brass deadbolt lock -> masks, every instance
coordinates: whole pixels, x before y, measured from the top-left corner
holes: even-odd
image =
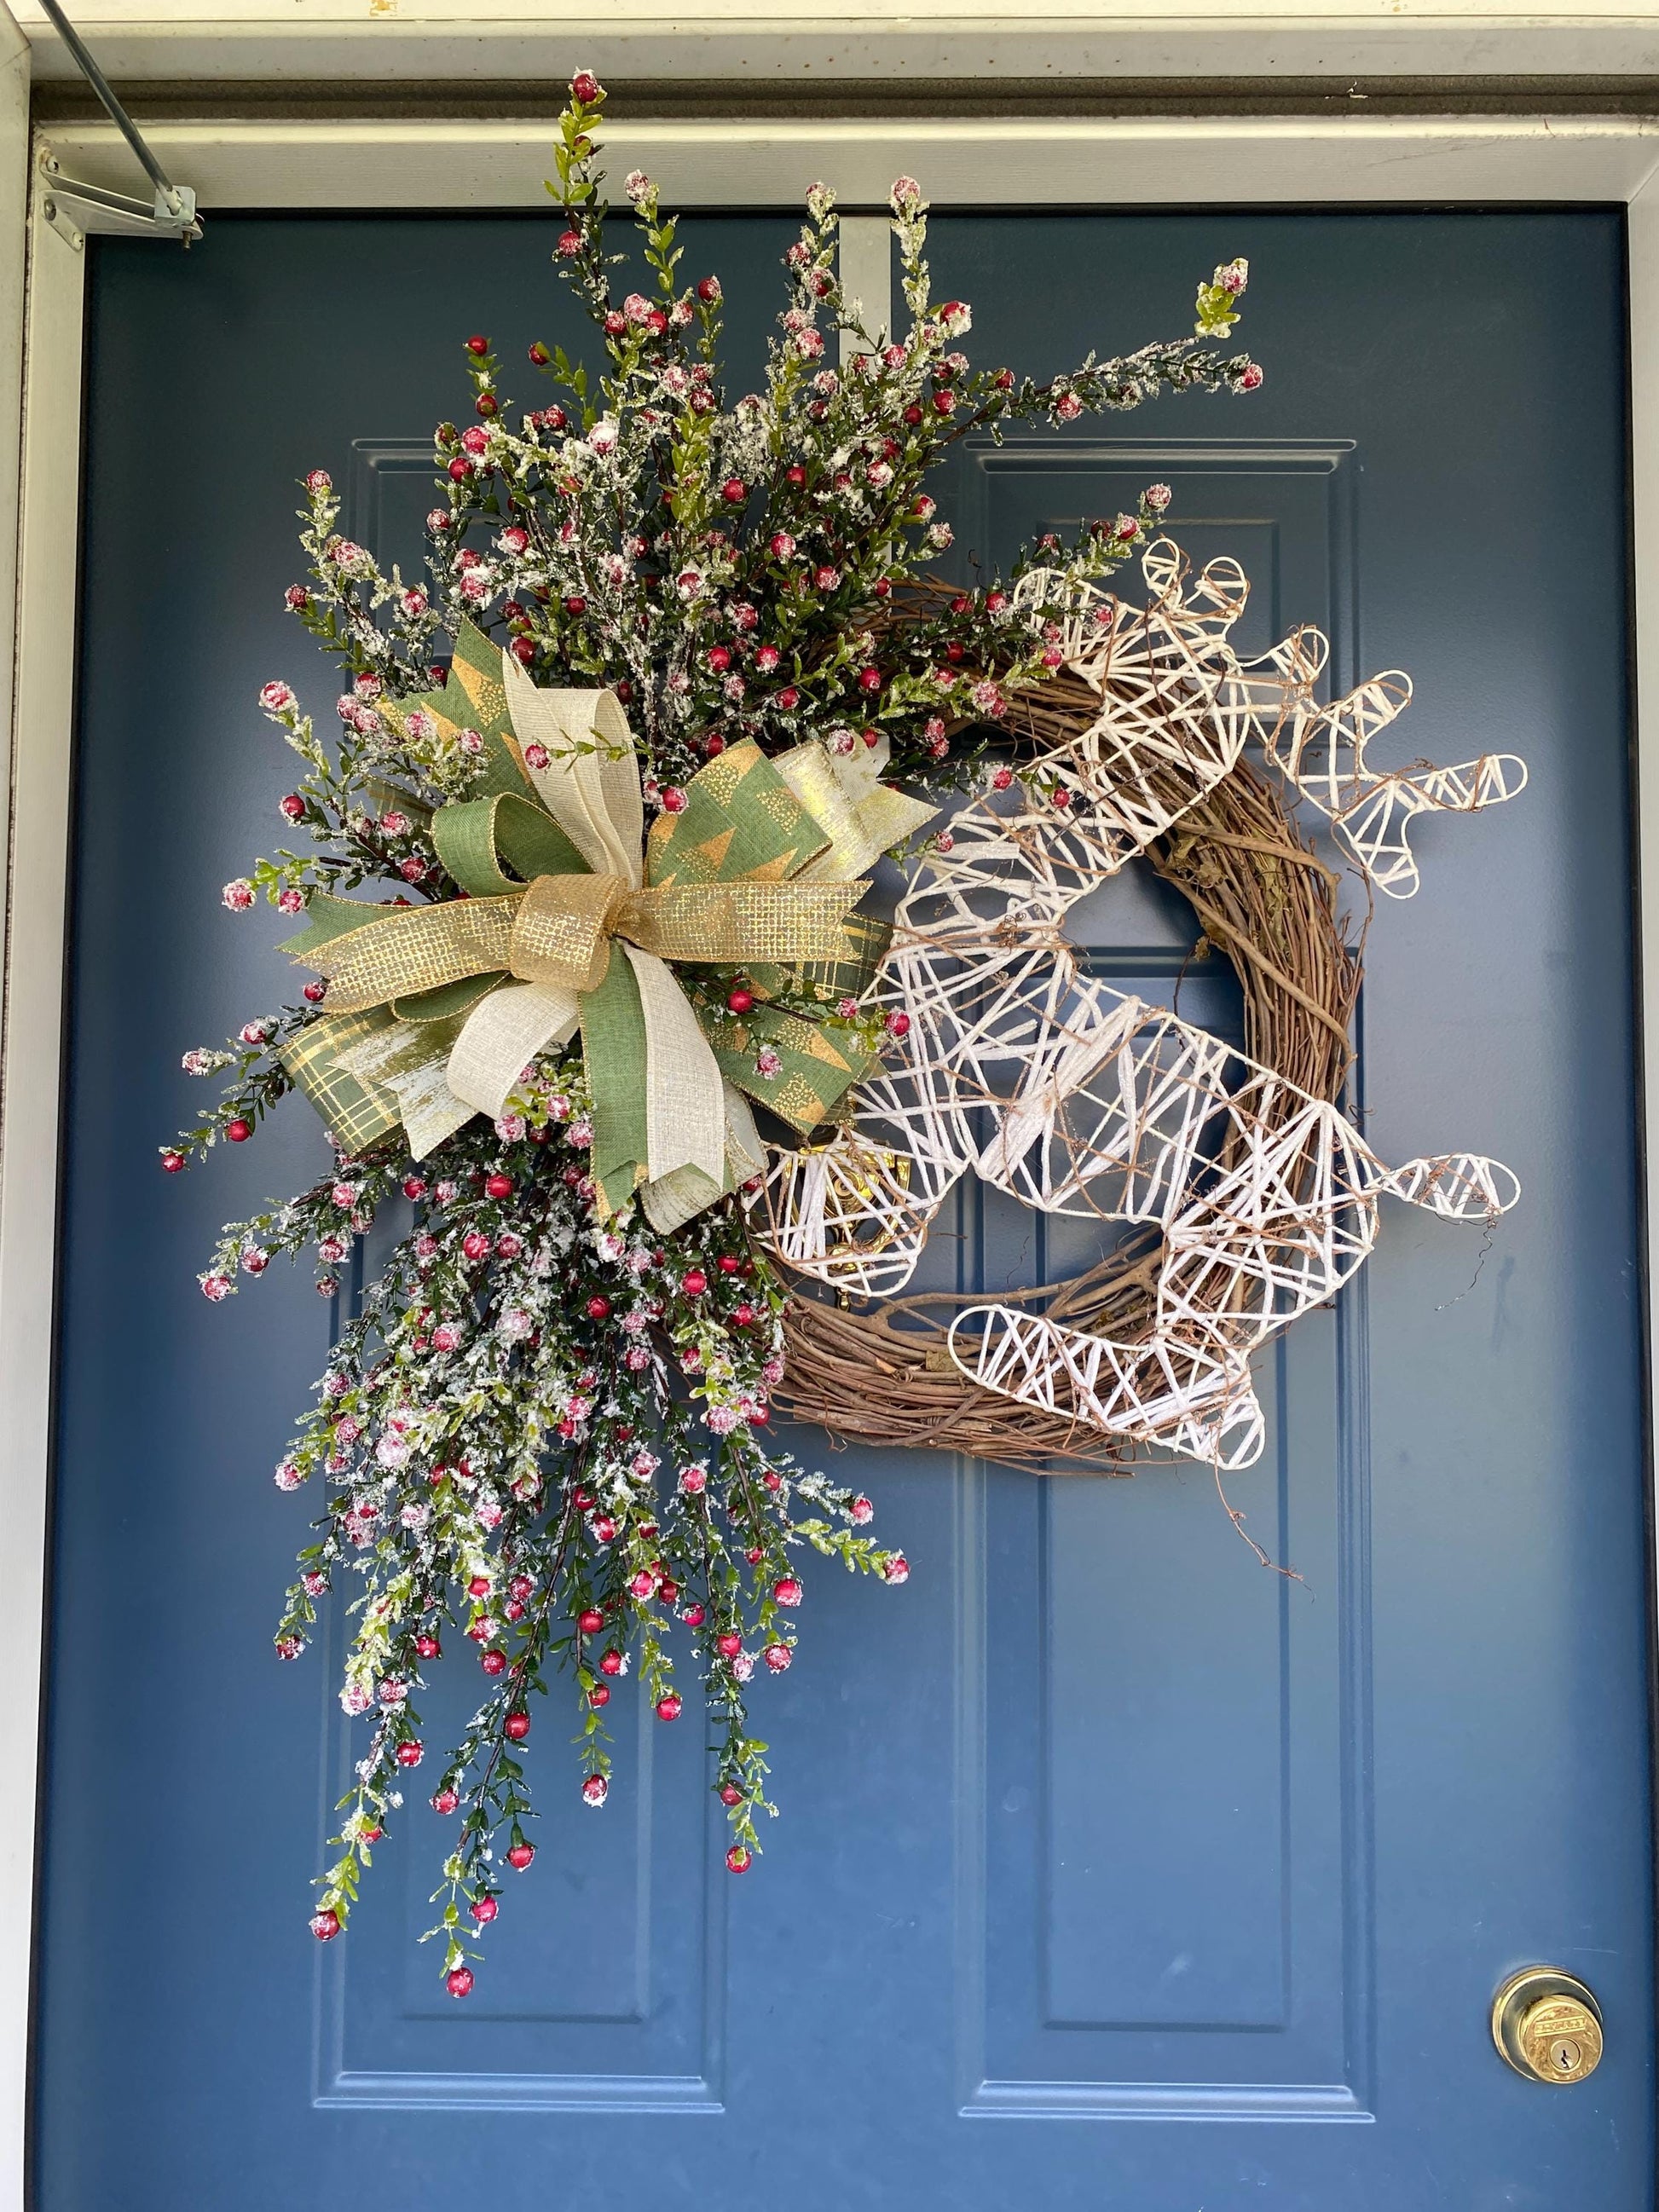
[[[1586,2079],[1600,2063],[1604,2047],[1601,2008],[1589,1988],[1571,1974],[1550,1967],[1530,1967],[1513,1975],[1497,1993],[1492,2011],[1492,2033],[1499,2053],[1512,2068],[1528,2080],[1556,2086],[1571,2086]]]

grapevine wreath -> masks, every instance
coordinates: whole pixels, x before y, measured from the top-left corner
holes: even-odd
[[[558,125],[555,263],[599,328],[599,375],[539,343],[529,356],[557,398],[514,410],[487,339],[466,339],[471,422],[440,426],[424,582],[342,537],[330,477],[307,477],[301,538],[310,571],[287,604],[347,672],[329,742],[280,681],[260,701],[303,764],[279,811],[313,849],[277,852],[223,890],[234,913],[264,897],[301,926],[288,947],[309,975],[295,1003],[183,1064],[227,1081],[221,1103],[161,1156],[172,1173],[301,1091],[324,1116],[336,1157],[312,1188],[226,1229],[201,1285],[210,1300],[308,1249],[331,1301],[355,1243],[390,1211],[404,1233],[340,1327],[319,1395],[275,1478],[325,1493],[276,1636],[280,1657],[299,1657],[331,1593],[351,1593],[342,1705],[367,1731],[310,1927],[332,1940],[416,1772],[448,1833],[434,1928],[450,1993],[471,1991],[476,1941],[536,1851],[525,1745],[537,1699],[569,1682],[586,1803],[608,1797],[607,1706],[632,1670],[663,1723],[680,1719],[686,1655],[699,1672],[735,1873],[751,1865],[768,1768],[745,1709],[750,1677],[792,1664],[805,1553],[899,1584],[908,1565],[868,1534],[872,1501],[795,1462],[769,1431],[775,1407],[847,1435],[952,1447],[1018,1464],[1114,1471],[1160,1451],[1240,1467],[1261,1448],[1249,1354],[1364,1261],[1384,1190],[1457,1218],[1491,1218],[1517,1194],[1507,1170],[1465,1154],[1384,1168],[1342,1111],[1360,957],[1337,911],[1338,882],[1279,799],[1311,805],[1372,887],[1397,896],[1416,885],[1405,826],[1425,808],[1477,809],[1521,787],[1518,761],[1375,775],[1364,749],[1409,695],[1392,675],[1321,706],[1323,641],[1304,630],[1255,662],[1231,651],[1244,580],[1224,562],[1194,577],[1157,527],[1171,496],[1022,550],[1004,578],[957,590],[923,572],[951,544],[924,480],[965,433],[1133,408],[1164,392],[1249,392],[1260,369],[1217,348],[1237,323],[1243,262],[1198,288],[1196,333],[1039,383],[969,363],[967,306],[931,301],[921,189],[902,178],[890,196],[909,331],[870,331],[838,283],[833,195],[811,189],[762,392],[723,404],[719,280],[681,281],[676,224],[642,173],[626,179],[650,289],[618,296],[595,148],[605,93],[582,73]],[[1062,927],[1075,901],[1136,854],[1182,889],[1245,989],[1244,1051],[1088,976]],[[1036,1207],[1119,1225],[1094,1268],[1040,1293],[900,1297],[951,1185],[969,1169]],[[431,1668],[459,1632],[483,1674],[483,1700],[454,1746],[426,1741],[418,1710]],[[904,874],[892,922],[871,911],[871,869],[890,854]],[[1131,557],[1142,563],[1142,604],[1103,588]]]

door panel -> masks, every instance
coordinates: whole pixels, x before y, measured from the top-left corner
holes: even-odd
[[[1038,372],[1179,329],[1218,259],[1253,262],[1245,335],[1267,383],[1243,403],[1165,401],[1077,435],[968,441],[943,497],[962,574],[1037,530],[1115,510],[1161,477],[1193,556],[1235,555],[1253,582],[1241,646],[1254,650],[1303,619],[1325,627],[1336,683],[1398,663],[1419,702],[1390,747],[1442,761],[1510,748],[1528,760],[1522,799],[1478,820],[1419,826],[1425,884],[1370,939],[1359,1085],[1368,1138],[1389,1158],[1489,1149],[1523,1182],[1491,1248],[1393,1205],[1373,1264],[1263,1358],[1261,1463],[1227,1486],[1271,1559],[1299,1578],[1263,1571],[1236,1535],[1206,1468],[1046,1481],[958,1462],[854,1449],[834,1459],[914,1562],[902,1593],[814,1582],[799,1665],[757,1699],[784,1815],[743,1882],[725,1875],[697,1732],[617,1718],[617,1771],[599,1820],[570,1788],[556,1729],[538,1756],[537,1868],[514,1890],[473,1998],[457,2008],[416,1947],[440,1825],[422,1803],[392,1831],[346,1941],[320,1951],[303,1932],[307,1884],[349,1757],[326,1646],[278,1668],[267,1640],[273,1600],[302,1530],[265,1477],[325,1356],[330,1316],[302,1284],[271,1279],[211,1310],[193,1273],[221,1218],[308,1177],[321,1133],[297,1107],[228,1161],[165,1181],[153,1149],[193,1103],[175,1056],[290,994],[260,921],[228,921],[216,887],[273,840],[279,759],[257,736],[254,690],[281,672],[325,709],[326,666],[285,623],[293,484],[328,465],[349,501],[345,527],[406,559],[428,501],[428,426],[457,404],[460,337],[486,329],[505,358],[537,337],[578,342],[556,297],[545,223],[520,221],[222,219],[189,259],[106,241],[93,278],[70,1089],[67,1140],[38,2112],[42,2212],[274,2212],[394,2195],[413,2212],[507,2190],[617,2211],[760,2202],[783,2188],[801,2211],[1418,2212],[1418,2207],[1649,2212],[1652,2095],[1644,1548],[1632,1061],[1621,236],[1600,213],[946,217],[935,227],[939,294],[970,300],[975,355]],[[1237,988],[1169,887],[1131,872],[1072,917],[1091,964],[1237,1040]],[[1595,1987],[1609,2024],[1599,2073],[1569,2096],[1531,2089],[1500,2066],[1486,2027],[1498,1983],[1540,1959]],[[1085,1264],[1098,1234],[964,1185],[935,1230],[924,1279],[963,1288],[1053,1279]],[[687,225],[688,267],[719,266],[735,318],[732,382],[754,380],[790,225],[769,217]]]

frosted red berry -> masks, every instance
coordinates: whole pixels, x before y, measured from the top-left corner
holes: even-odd
[[[243,1117],[234,1118],[226,1125],[225,1134],[228,1140],[235,1143],[246,1142],[252,1133],[252,1124]]]
[[[509,1864],[516,1870],[522,1871],[528,1868],[534,1859],[535,1852],[534,1847],[527,1843],[520,1842],[513,1845],[506,1855]]]
[[[452,1997],[461,1999],[470,1995],[474,1986],[474,1977],[471,1969],[464,1966],[453,1970],[446,1976],[446,1986]]]
[[[507,1716],[504,1724],[505,1734],[513,1741],[520,1742],[526,1739],[531,1730],[531,1718],[526,1711],[513,1711]]]
[[[411,1769],[420,1763],[423,1756],[423,1747],[418,1740],[410,1739],[398,1744],[395,1754],[398,1764]]]

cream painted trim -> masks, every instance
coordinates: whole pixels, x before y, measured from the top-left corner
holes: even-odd
[[[5,1529],[8,1601],[0,1610],[0,1766],[14,1792],[14,1816],[0,1828],[0,1911],[22,1940],[33,1917],[35,1805],[46,1593],[63,1017],[66,960],[66,890],[75,678],[84,257],[49,231],[37,211],[29,222],[15,695],[11,749],[11,828],[5,969],[3,1143],[0,1146],[0,1526]],[[0,2208],[23,2212],[31,1978],[15,1972],[0,1990]]]
[[[1631,204],[1638,684],[1642,760],[1638,906],[1645,1032],[1659,1038],[1659,149],[1650,125],[954,125],[943,121],[847,127],[637,126],[613,135],[614,167],[641,162],[686,204],[788,204],[817,172],[869,205],[900,167],[922,175],[937,201],[1116,204],[1571,199]],[[0,1504],[10,1573],[0,1622],[0,1768],[9,1782],[12,1814],[0,1837],[0,1915],[15,1931],[29,1928],[33,1908],[33,1832],[49,1469],[52,1283],[56,1255],[65,904],[73,727],[84,262],[35,215],[31,224],[12,789],[13,827],[3,1065],[28,1073],[7,1087],[0,1174]],[[297,124],[157,129],[153,138],[175,176],[201,189],[210,228],[214,207],[512,206],[538,203],[545,132],[517,126],[326,126]],[[0,2212],[25,2212],[28,2000],[27,1977],[15,1971],[0,1992]],[[6,289],[21,244],[15,211],[0,234],[0,425],[9,418]],[[110,175],[111,133],[54,132],[65,167]],[[1650,1158],[1659,1160],[1659,1083],[1645,1102]],[[0,95],[0,181],[15,120]],[[1659,1206],[1650,1200],[1650,1269],[1659,1282]],[[0,470],[15,443],[0,427]],[[867,259],[870,234],[848,241]]]
[[[79,0],[71,13],[113,79],[556,81],[582,66],[623,81],[672,78],[757,83],[873,78],[1105,78],[1440,76],[1578,76],[1652,73],[1659,65],[1659,25],[1650,0],[1599,0],[1541,9],[1523,0],[1041,0],[1027,8],[990,0],[909,0],[898,15],[885,0],[838,0],[828,9],[799,0],[755,9],[744,0],[712,0],[677,15],[657,0],[612,0],[611,6],[567,10],[541,0]],[[16,0],[44,78],[75,75],[35,0]]]
[[[611,171],[647,168],[674,205],[794,205],[817,178],[834,185],[846,207],[882,207],[895,174],[915,173],[937,205],[1170,205],[1342,200],[1370,203],[1505,199],[1626,202],[1659,164],[1659,121],[1570,118],[1269,120],[1018,119],[974,121],[619,122],[605,137]],[[544,207],[550,129],[545,121],[477,123],[275,121],[149,125],[146,135],[170,176],[195,188],[205,216],[216,208]],[[53,127],[50,141],[67,173],[130,191],[136,165],[111,125]]]

